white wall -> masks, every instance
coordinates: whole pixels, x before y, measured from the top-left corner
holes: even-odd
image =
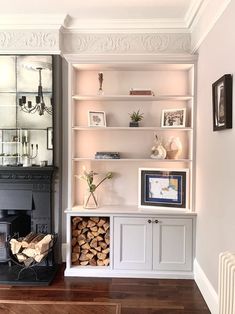
[[[217,23],[202,44],[198,52],[199,56],[198,67],[198,99],[197,122],[197,136],[196,151],[197,157],[196,176],[196,210],[198,214],[197,223],[196,246],[196,259],[202,269],[216,291],[218,288],[218,257],[220,252],[227,250],[235,251],[235,111],[233,115],[233,129],[217,132],[213,132],[212,114],[212,92],[211,87],[212,83],[228,72],[234,75],[235,71],[235,0],[232,1]],[[233,78],[233,102],[235,105],[235,75]]]

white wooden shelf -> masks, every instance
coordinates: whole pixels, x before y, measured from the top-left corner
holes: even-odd
[[[189,215],[196,216],[196,213],[186,209],[163,208],[158,207],[154,208],[139,208],[138,205],[107,205],[101,206],[95,209],[86,209],[81,205],[76,205],[71,208],[72,209],[68,209],[64,212],[67,213],[76,215],[81,214],[95,215],[98,214],[114,214],[112,215],[119,214],[150,214],[154,215],[159,214],[159,215],[176,214],[174,215],[180,214],[184,214]]]
[[[190,127],[108,127],[94,127],[78,126],[74,126],[72,129],[76,131],[167,131],[165,130],[172,131],[191,131],[194,130]]]
[[[22,156],[11,156],[13,155],[9,156],[5,155],[6,156],[0,156],[0,158],[20,158]]]
[[[107,162],[157,162],[155,163],[162,162],[172,163],[183,162],[192,162],[192,160],[190,159],[163,159],[145,158],[129,158],[111,159],[98,159],[86,157],[75,157],[71,159],[76,162],[83,161],[88,161]]]
[[[14,142],[10,142],[4,141],[2,142],[0,142],[0,144],[23,144],[20,142],[16,142],[18,141]]]
[[[193,99],[193,96],[189,95],[161,95],[157,96],[141,95],[74,95],[71,97],[75,100],[86,101],[181,101],[187,101]]]

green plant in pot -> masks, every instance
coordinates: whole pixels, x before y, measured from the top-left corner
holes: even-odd
[[[144,115],[144,113],[140,113],[140,110],[136,111],[136,112],[134,111],[133,113],[129,114],[131,119],[129,126],[132,127],[139,127],[139,122],[143,119]]]

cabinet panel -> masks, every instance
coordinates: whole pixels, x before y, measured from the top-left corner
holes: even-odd
[[[148,270],[152,269],[152,230],[151,225],[149,225],[146,218],[114,218],[114,234],[115,238],[114,247],[114,269]]]
[[[159,219],[159,223],[153,225],[153,269],[158,270],[192,270],[192,219],[166,219]]]

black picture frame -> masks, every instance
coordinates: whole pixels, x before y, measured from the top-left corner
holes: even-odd
[[[53,150],[53,129],[52,127],[48,127],[47,130],[47,150]]]
[[[189,174],[189,169],[182,169],[178,170],[168,169],[161,169],[139,168],[139,207],[142,208],[167,207],[179,209],[188,209],[188,186],[189,182],[188,178]]]
[[[226,74],[212,84],[212,89],[213,111],[213,131],[218,131],[226,129],[231,129],[232,127],[232,75],[230,74]]]

